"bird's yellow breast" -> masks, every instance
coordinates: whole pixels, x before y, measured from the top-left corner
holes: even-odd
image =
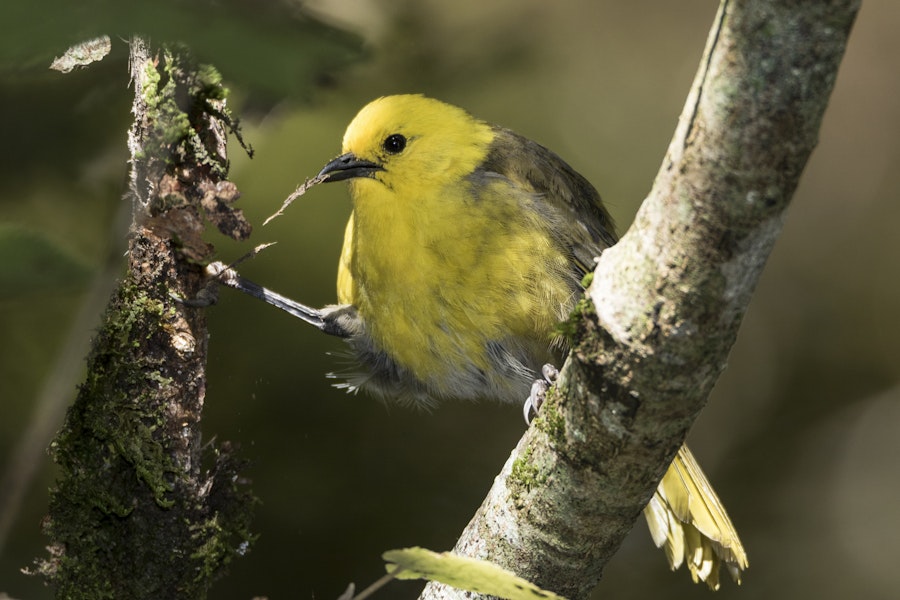
[[[548,350],[555,324],[566,315],[573,302],[568,261],[552,239],[538,212],[525,206],[534,200],[501,178],[478,183],[469,177],[440,186],[424,186],[415,193],[398,193],[374,180],[356,180],[351,183],[355,206],[346,231],[338,278],[338,301],[355,306],[375,346],[430,387],[447,390],[451,396],[454,373],[477,372],[488,378],[510,376],[498,373],[491,347],[512,341],[534,364],[526,365],[533,370],[550,357]]]

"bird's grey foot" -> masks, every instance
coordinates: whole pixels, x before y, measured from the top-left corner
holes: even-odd
[[[559,372],[555,366],[550,364],[545,364],[542,368],[542,378],[537,379],[533,382],[529,396],[526,400],[523,407],[523,415],[527,424],[530,424],[532,417],[537,414],[546,397],[546,394],[550,386],[556,382]]]

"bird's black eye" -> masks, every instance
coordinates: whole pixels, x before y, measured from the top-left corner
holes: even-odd
[[[384,140],[383,145],[384,150],[391,154],[397,154],[403,151],[407,143],[407,139],[402,134],[391,134]]]

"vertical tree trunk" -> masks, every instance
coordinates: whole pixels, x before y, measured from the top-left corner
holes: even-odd
[[[239,211],[229,208],[239,193],[227,179],[225,92],[214,69],[194,64],[183,50],[165,50],[154,56],[141,39],[131,40],[131,75],[135,93],[133,127],[129,134],[131,173],[128,196],[133,208],[126,275],[111,299],[88,359],[88,375],[50,451],[61,468],[44,527],[51,539],[50,556],[38,562],[37,570],[48,578],[61,598],[202,598],[215,577],[236,553],[243,552],[250,540],[249,525],[252,496],[240,487],[237,462],[226,446],[202,456],[200,426],[206,384],[207,334],[204,312],[177,300],[196,297],[204,284],[202,265],[212,248],[201,239],[205,218],[212,218],[223,232],[241,239],[251,231]]]

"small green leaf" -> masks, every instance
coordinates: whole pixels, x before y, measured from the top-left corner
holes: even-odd
[[[398,571],[395,576],[399,579],[426,579],[440,582],[464,590],[515,600],[564,600],[561,596],[544,590],[498,566],[486,561],[454,555],[448,552],[438,553],[418,547],[386,551],[381,557],[387,562],[386,569],[390,572]]]

